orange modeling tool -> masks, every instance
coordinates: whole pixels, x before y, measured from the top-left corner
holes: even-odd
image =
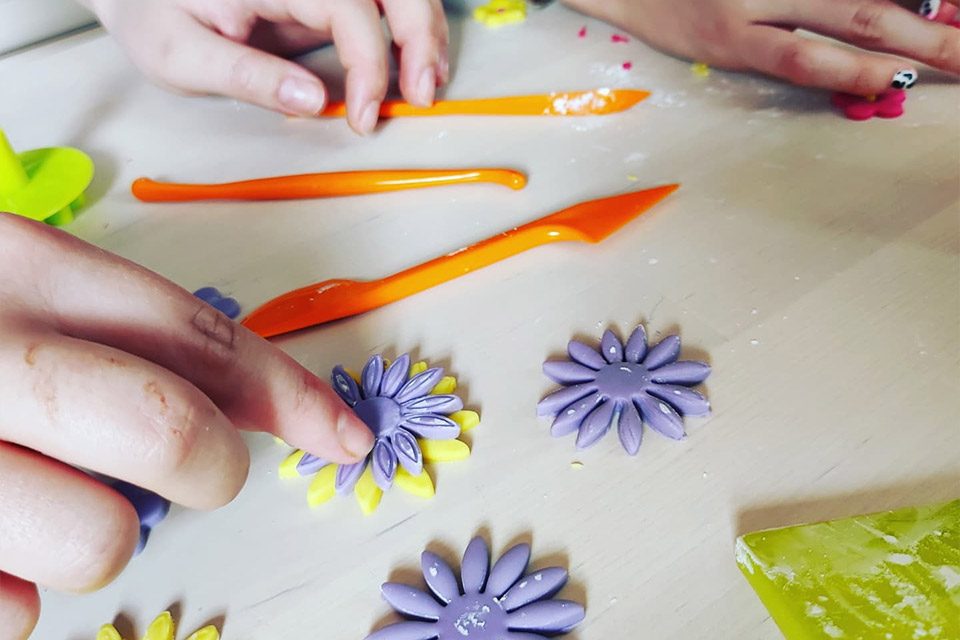
[[[526,177],[521,172],[505,169],[461,169],[457,170],[384,170],[305,174],[267,178],[219,184],[182,184],[158,182],[147,178],[140,178],[134,181],[131,187],[132,194],[141,201],[160,202],[204,200],[275,200],[347,196],[477,182],[499,184],[518,191],[526,185]]]
[[[582,203],[388,277],[376,281],[329,280],[298,289],[274,299],[255,310],[243,321],[243,325],[264,337],[275,336],[373,310],[541,245],[561,241],[600,242],[676,190],[680,185],[674,184]]]
[[[381,104],[380,116],[385,118],[396,117],[434,116],[449,115],[566,116],[604,115],[626,110],[648,97],[650,93],[642,90],[601,88],[595,90],[512,97],[460,100],[441,100],[426,108],[414,107],[403,101],[386,101]],[[344,102],[330,103],[320,114],[321,117],[342,117],[347,114]]]

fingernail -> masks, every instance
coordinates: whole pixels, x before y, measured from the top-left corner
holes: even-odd
[[[283,80],[278,91],[278,99],[283,108],[293,113],[304,115],[315,115],[320,112],[324,105],[325,99],[325,93],[317,82],[312,82],[303,78],[291,76]]]
[[[360,419],[350,412],[342,412],[338,418],[337,433],[340,444],[345,451],[356,459],[363,458],[373,447],[373,436],[371,432]]]
[[[912,87],[917,83],[918,75],[916,71],[907,69],[896,72],[891,83],[891,87],[895,89],[908,89]]]
[[[371,101],[362,109],[359,124],[360,132],[364,135],[368,135],[372,133],[376,126],[379,114],[379,104],[375,101]]]
[[[921,4],[919,10],[919,14],[927,19],[934,20],[939,12],[941,1],[939,0],[924,0]]]
[[[446,52],[440,53],[439,60],[440,78],[442,84],[446,84],[449,80],[449,60]]]
[[[429,67],[422,72],[418,83],[417,94],[418,99],[422,106],[427,107],[432,105],[436,87],[436,73],[433,67]]]

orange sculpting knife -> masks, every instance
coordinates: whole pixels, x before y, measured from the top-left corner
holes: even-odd
[[[441,100],[426,108],[414,107],[403,101],[386,101],[381,104],[380,116],[385,118],[396,117],[433,116],[449,115],[566,116],[604,115],[626,110],[648,97],[650,93],[642,90],[624,89],[598,89],[589,91],[556,93],[511,97],[461,100]],[[347,114],[344,102],[335,102],[329,104],[319,115],[323,117],[342,117]]]
[[[275,336],[373,310],[543,244],[560,241],[600,242],[676,190],[680,185],[674,184],[582,203],[388,277],[376,281],[329,280],[298,289],[274,299],[255,310],[243,321],[243,325],[264,337]]]
[[[275,177],[219,184],[182,184],[158,182],[147,178],[140,178],[134,181],[131,187],[132,194],[141,201],[160,202],[204,200],[216,199],[227,200],[275,200],[345,196],[479,182],[499,184],[519,191],[526,185],[526,178],[521,172],[505,169],[461,169],[457,170],[391,170],[320,173]]]

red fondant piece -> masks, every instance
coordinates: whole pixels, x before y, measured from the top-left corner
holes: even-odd
[[[616,43],[622,43],[629,42],[629,39],[625,36],[618,34],[613,34],[611,37],[611,42]]]
[[[626,62],[624,62],[622,66],[624,70],[630,70],[632,67],[632,63],[628,61]]]
[[[845,117],[851,120],[862,121],[873,117],[888,118],[898,118],[904,113],[903,104],[906,98],[906,90],[898,89],[892,89],[878,95],[873,101],[867,97],[853,95],[842,93],[833,93],[832,104],[843,111]]]

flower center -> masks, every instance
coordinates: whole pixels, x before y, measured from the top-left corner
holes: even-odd
[[[507,633],[506,613],[497,600],[484,594],[467,594],[455,599],[444,608],[438,623],[441,627],[439,636],[440,640],[452,640],[458,638],[469,638],[473,640],[497,640]]]
[[[596,382],[599,392],[610,399],[619,400],[629,400],[650,383],[650,373],[644,365],[627,362],[609,364],[600,369],[596,378]]]
[[[398,427],[401,421],[401,413],[400,406],[391,398],[377,396],[362,400],[354,406],[354,410],[357,415],[371,430],[375,437],[380,437],[389,433]]]

